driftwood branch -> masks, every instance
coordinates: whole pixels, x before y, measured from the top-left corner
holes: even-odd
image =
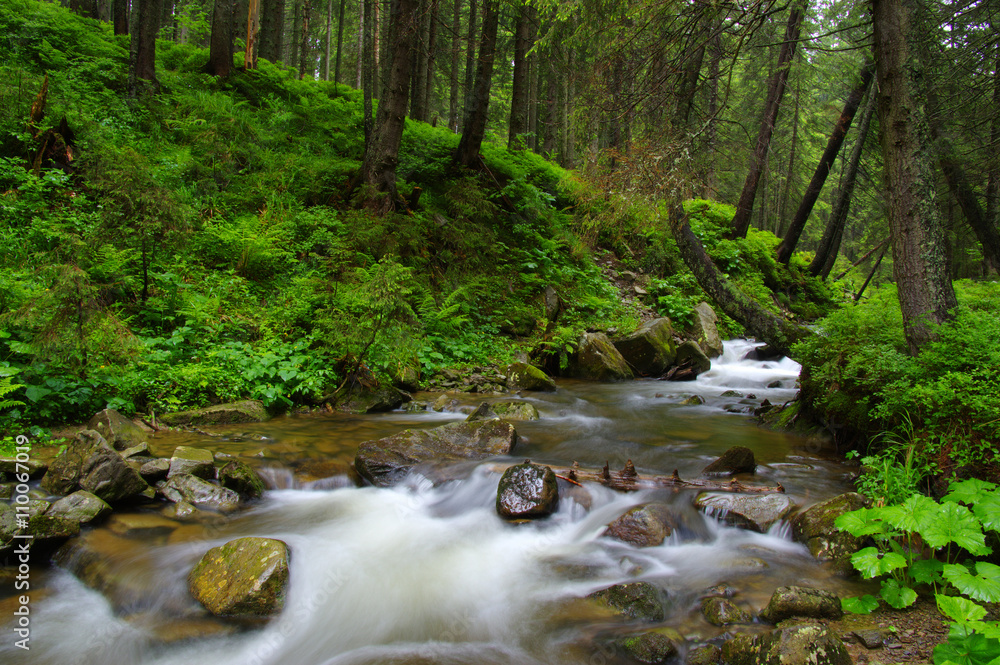
[[[611,471],[607,462],[602,469],[582,468],[576,463],[571,467],[549,466],[557,476],[576,484],[584,482],[596,482],[618,491],[632,491],[661,488],[696,489],[711,491],[743,493],[785,493],[784,487],[779,483],[772,487],[743,483],[734,478],[727,481],[698,478],[688,479],[681,479],[676,469],[671,475],[655,475],[639,474],[629,459],[621,471]],[[493,470],[502,471],[515,463],[495,463],[490,465]]]

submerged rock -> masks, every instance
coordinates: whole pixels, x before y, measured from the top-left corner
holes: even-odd
[[[531,421],[539,419],[539,412],[535,406],[528,402],[520,401],[502,401],[498,402],[483,402],[467,417],[466,422],[473,422],[494,419],[499,419],[519,421]]]
[[[799,542],[806,544],[812,554],[818,559],[833,562],[840,572],[848,573],[854,570],[849,558],[861,548],[862,540],[837,528],[834,523],[839,516],[847,512],[865,507],[869,502],[865,497],[853,492],[843,494],[814,505],[796,515],[791,521],[793,537]]]
[[[664,627],[649,630],[623,637],[616,640],[615,645],[634,660],[645,665],[659,665],[678,655],[681,646],[684,642],[684,638],[674,628]]]
[[[87,429],[94,430],[101,434],[116,450],[123,450],[134,447],[146,442],[148,438],[147,432],[114,409],[104,409],[93,416],[87,424]]]
[[[401,481],[412,468],[418,465],[463,460],[477,460],[510,453],[517,443],[517,433],[511,423],[501,420],[489,420],[474,423],[458,422],[427,430],[407,430],[386,438],[364,442],[360,445],[354,466],[364,479],[377,486],[391,486]]]
[[[85,430],[76,435],[65,450],[53,461],[41,482],[42,488],[54,494],[65,495],[80,489],[85,490],[110,503],[144,492],[149,487],[136,470],[131,467],[107,442],[97,431]]]
[[[623,616],[650,622],[662,621],[665,615],[665,592],[658,587],[648,582],[641,581],[631,583],[619,584],[594,592],[587,596]]]
[[[685,665],[716,665],[722,661],[722,654],[721,650],[718,646],[711,644],[703,644],[689,650],[685,661]]]
[[[641,547],[647,547],[661,545],[677,526],[673,513],[667,504],[650,503],[633,507],[609,524],[603,535],[609,537]]]
[[[812,624],[802,624],[756,635],[740,634],[725,643],[722,648],[722,660],[729,665],[852,665],[853,661],[842,641],[823,626]]]
[[[521,362],[517,362],[507,366],[506,385],[509,390],[514,391],[520,390],[529,391],[555,391],[557,388],[554,380],[541,370],[529,364]]]
[[[545,517],[555,511],[558,503],[558,491],[555,473],[548,467],[525,462],[508,468],[499,481],[496,503],[497,514],[506,519],[527,519]]]
[[[753,451],[747,447],[739,446],[733,446],[717,459],[702,470],[702,475],[731,475],[739,473],[754,473],[757,465]]]
[[[677,351],[673,341],[673,330],[668,318],[658,318],[647,322],[626,338],[614,342],[614,346],[632,369],[641,376],[659,376],[674,363]]]
[[[767,606],[759,614],[761,620],[771,623],[778,623],[788,618],[795,617],[838,619],[843,616],[843,612],[840,600],[836,595],[824,590],[798,586],[784,586],[775,590]]]
[[[288,548],[284,542],[276,539],[248,537],[231,541],[220,547],[210,549],[190,573],[188,580],[192,596],[216,616],[235,618],[264,618],[280,613],[283,608],[288,578]]]
[[[173,426],[184,425],[212,425],[238,423],[265,422],[270,417],[262,402],[255,400],[245,400],[236,402],[221,404],[203,408],[161,415],[159,420],[165,424]]]
[[[576,352],[570,359],[567,375],[576,378],[600,381],[619,381],[633,378],[633,374],[626,361],[604,333],[585,333],[580,339]]]
[[[739,494],[720,492],[703,492],[698,495],[694,502],[695,507],[719,519],[727,524],[764,533],[778,521],[785,518],[796,508],[796,504],[785,494]]]

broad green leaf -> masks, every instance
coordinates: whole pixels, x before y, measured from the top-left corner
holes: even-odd
[[[877,598],[868,594],[860,597],[849,597],[841,599],[842,611],[854,614],[869,614],[873,611],[878,608],[879,602]]]
[[[966,566],[950,564],[943,567],[943,577],[952,584],[962,593],[976,600],[987,602],[1000,602],[1000,567],[985,561],[981,561],[976,564],[977,575],[973,575]]]
[[[939,612],[955,621],[962,623],[981,620],[986,614],[985,608],[965,598],[954,596],[947,596],[943,594],[936,594],[935,598]]]
[[[976,516],[981,522],[984,529],[994,531],[1000,531],[1000,495],[993,493],[988,494],[973,506],[973,511]]]
[[[974,478],[950,484],[949,493],[942,498],[942,502],[959,502],[967,504],[975,504],[983,500],[986,496],[990,495],[997,486],[993,483]]]
[[[38,402],[39,400],[52,393],[53,391],[43,387],[35,385],[29,385],[25,391],[25,396],[32,402]]]
[[[936,559],[921,559],[912,563],[909,569],[909,574],[915,582],[923,584],[934,584],[942,581],[941,573],[944,563]]]
[[[935,665],[943,665],[951,661],[959,665],[995,665],[1000,654],[1000,641],[987,638],[980,634],[973,634],[966,637],[959,637],[949,636],[948,641],[935,647],[933,653],[933,658]]]
[[[863,549],[852,555],[851,560],[855,568],[866,578],[873,578],[906,566],[906,559],[899,554],[893,552],[882,554],[874,546]]]
[[[942,510],[937,518],[931,522],[922,526],[918,532],[923,538],[926,544],[935,549],[954,543],[976,555],[987,555],[991,550],[985,546],[985,539],[980,523],[968,509],[955,503],[946,503],[941,506]]]
[[[976,626],[977,632],[981,633],[988,638],[1000,639],[1000,622],[980,622],[982,621],[971,624]]]
[[[917,595],[915,591],[908,587],[900,585],[896,580],[891,578],[882,581],[881,596],[888,604],[896,609],[902,609],[911,605],[916,601]]]
[[[920,532],[925,526],[934,522],[940,515],[942,511],[942,506],[929,497],[919,494],[913,494],[906,501],[899,505],[886,507],[883,512],[884,520],[899,530],[914,532]]]
[[[878,512],[880,509],[863,508],[858,510],[847,512],[837,517],[834,523],[839,530],[847,532],[856,537],[885,533],[885,525]]]

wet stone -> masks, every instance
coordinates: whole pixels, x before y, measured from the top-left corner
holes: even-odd
[[[527,463],[511,466],[504,473],[499,481],[496,503],[497,514],[506,519],[528,519],[545,517],[554,512],[558,504],[558,489],[555,474],[549,467]]]
[[[205,479],[215,478],[214,456],[210,450],[203,449],[186,446],[180,446],[175,449],[170,461],[169,470],[167,475],[168,479],[181,474],[188,474]]]
[[[662,621],[665,615],[665,592],[658,587],[648,582],[643,581],[616,585],[591,593],[588,597],[613,610],[622,616],[651,622]]]
[[[720,597],[711,597],[702,601],[702,613],[706,620],[713,625],[720,626],[731,624],[750,623],[753,619],[751,615],[746,611],[738,606],[730,600]]]

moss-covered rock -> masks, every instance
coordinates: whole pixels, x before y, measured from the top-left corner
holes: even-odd
[[[338,411],[354,414],[373,413],[392,411],[412,399],[409,394],[391,385],[380,384],[374,388],[358,388],[337,392],[323,400],[333,404]]]
[[[708,358],[720,357],[723,352],[723,343],[717,327],[718,317],[712,307],[706,302],[701,302],[694,309],[694,320],[691,332],[693,338]]]
[[[555,381],[543,371],[529,364],[521,362],[517,362],[507,366],[506,381],[507,388],[512,391],[522,390],[527,391],[546,391],[551,392],[557,389]]]
[[[592,593],[587,597],[625,617],[651,622],[662,621],[665,615],[665,591],[648,582],[642,581],[624,584],[618,584]]]
[[[711,644],[703,644],[689,650],[685,660],[685,665],[716,665],[722,662],[722,654],[721,650],[718,646]]]
[[[139,426],[113,409],[104,409],[93,416],[87,424],[87,428],[99,432],[116,450],[124,450],[148,441],[149,434]]]
[[[673,339],[673,329],[668,318],[658,318],[647,322],[626,338],[614,342],[614,346],[632,369],[640,376],[660,376],[669,367],[674,364],[677,352]]]
[[[664,663],[677,656],[684,640],[680,633],[673,628],[663,627],[625,636],[616,640],[615,645],[632,659],[642,664],[657,665]]]
[[[554,512],[558,504],[558,489],[555,475],[551,468],[526,462],[507,468],[499,481],[496,503],[497,514],[506,519],[530,519],[544,517]]]
[[[722,626],[737,623],[750,623],[753,619],[750,613],[741,608],[727,598],[717,597],[703,599],[701,610],[703,615],[708,622],[717,626]]]
[[[853,661],[842,641],[823,626],[812,624],[802,624],[756,635],[740,634],[725,643],[722,648],[722,660],[729,665],[853,665]]]
[[[237,539],[208,551],[190,573],[188,580],[191,594],[214,615],[222,617],[254,619],[273,616],[283,609],[288,578],[288,548],[284,542],[276,539],[250,537]]]
[[[261,497],[265,490],[264,482],[258,473],[245,462],[238,460],[232,460],[218,470],[218,479],[221,485],[238,493],[243,499],[256,499]]]
[[[492,456],[509,454],[517,443],[517,432],[509,422],[501,420],[490,420],[472,423],[458,422],[427,430],[407,430],[382,439],[360,443],[354,466],[364,479],[377,486],[390,486],[400,482],[413,467],[425,464],[443,463],[466,459],[484,459]]]
[[[171,457],[167,478],[182,474],[189,474],[205,479],[214,479],[216,474],[213,454],[210,450],[185,446],[177,446]]]
[[[745,446],[733,446],[717,459],[703,469],[702,474],[707,475],[731,475],[739,473],[754,473],[757,465],[753,451]]]
[[[50,505],[45,514],[64,518],[82,524],[96,523],[107,517],[112,511],[111,506],[100,498],[89,492],[81,490],[62,498]]]
[[[676,521],[670,508],[667,504],[651,503],[633,507],[609,524],[603,535],[609,537],[641,547],[660,546],[676,527]]]
[[[848,533],[837,529],[834,522],[842,514],[865,507],[869,502],[864,496],[852,492],[842,494],[812,506],[796,515],[791,521],[793,537],[799,542],[804,543],[815,557],[821,560],[833,562],[840,572],[848,573],[854,570],[849,558],[861,548],[862,540]]]
[[[80,489],[85,490],[110,503],[144,492],[149,487],[136,470],[131,467],[107,442],[97,431],[85,430],[76,435],[64,451],[53,461],[41,482],[42,488],[54,494],[65,495]]]
[[[795,586],[783,586],[775,590],[767,606],[758,614],[761,620],[775,624],[792,617],[802,617],[820,619],[839,619],[843,614],[840,599],[829,591],[807,587]]]
[[[466,422],[473,422],[494,419],[499,419],[519,421],[531,421],[539,419],[539,413],[536,407],[528,401],[509,401],[483,402],[467,417]]]
[[[189,425],[213,425],[237,423],[266,422],[270,417],[262,402],[255,400],[244,400],[236,402],[215,405],[203,408],[166,414],[159,417],[160,422],[170,426]]]
[[[626,361],[604,333],[585,333],[580,340],[575,354],[571,356],[566,374],[571,377],[597,381],[619,381],[633,378],[633,374]]]
[[[711,368],[711,361],[701,349],[697,342],[689,340],[678,346],[675,361],[676,366],[683,366],[688,365],[692,367],[696,376],[707,371]]]
[[[727,524],[764,533],[778,521],[787,517],[796,509],[796,505],[786,494],[738,494],[722,492],[703,492],[696,496],[694,503],[695,507],[719,519]]]

